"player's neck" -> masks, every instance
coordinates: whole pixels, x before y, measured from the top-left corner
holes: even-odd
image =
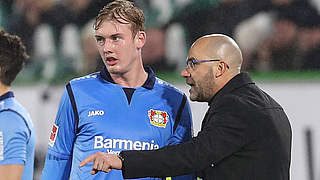
[[[8,86],[6,86],[1,83],[0,84],[0,96],[1,96],[6,93],[10,90],[10,87]]]
[[[144,84],[148,77],[148,74],[144,69],[142,65],[140,67],[136,68],[132,68],[132,70],[127,72],[127,73],[119,75],[115,74],[111,74],[111,76],[115,83],[119,84],[120,86],[125,87],[133,88],[140,87]]]

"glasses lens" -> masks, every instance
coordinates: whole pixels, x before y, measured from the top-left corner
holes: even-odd
[[[194,66],[192,61],[193,60],[189,59],[188,58],[187,63],[188,68],[193,69]]]

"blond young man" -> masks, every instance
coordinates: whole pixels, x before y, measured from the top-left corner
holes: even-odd
[[[47,156],[43,172],[42,179],[98,179],[119,180],[123,179],[121,170],[110,173],[99,172],[94,175],[89,174],[92,169],[90,165],[80,168],[78,164],[89,155],[95,153],[102,153],[117,154],[123,150],[145,150],[158,149],[169,144],[177,144],[192,139],[192,125],[190,108],[185,95],[172,86],[156,77],[150,68],[144,68],[142,62],[141,51],[146,41],[146,34],[144,30],[144,17],[143,12],[128,1],[122,0],[116,0],[105,6],[98,15],[94,24],[96,43],[103,62],[105,66],[101,71],[84,77],[72,80],[66,87],[62,97],[57,116],[50,137]],[[191,179],[192,175],[174,178]],[[150,179],[160,179],[158,178],[146,178]]]

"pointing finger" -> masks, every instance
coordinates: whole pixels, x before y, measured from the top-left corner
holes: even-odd
[[[81,162],[80,162],[79,166],[82,167],[90,162],[93,162],[95,159],[95,154],[89,156],[88,157]]]

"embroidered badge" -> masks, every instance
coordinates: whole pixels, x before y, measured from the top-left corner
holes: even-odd
[[[167,113],[167,112],[156,110],[150,109],[148,112],[148,116],[150,120],[150,123],[155,126],[165,128],[168,121],[169,117]]]
[[[49,144],[52,148],[53,147],[56,139],[56,137],[58,133],[59,127],[55,124],[54,123],[50,134],[49,140]]]

